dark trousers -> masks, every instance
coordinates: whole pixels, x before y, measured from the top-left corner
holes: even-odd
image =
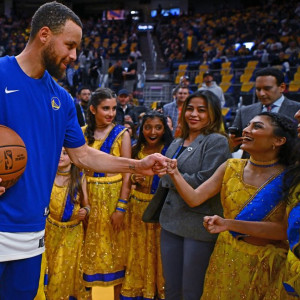
[[[213,242],[205,242],[197,240],[181,237],[162,229],[161,232],[161,252],[163,268],[163,272],[165,279],[165,290],[166,300],[199,300],[202,295],[205,275],[206,270],[208,266],[210,256],[213,251],[215,243]]]
[[[38,255],[30,258],[4,262],[0,262],[0,299],[3,300],[33,300],[36,295],[38,289],[40,274],[41,265],[41,261],[42,255]]]

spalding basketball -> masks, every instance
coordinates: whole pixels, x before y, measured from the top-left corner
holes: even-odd
[[[27,153],[25,145],[23,141],[19,135],[14,131],[6,126],[0,125],[0,178],[2,178],[2,182],[0,182],[0,186],[5,186],[3,187],[8,188],[15,184],[21,176],[25,170],[26,165],[27,161]]]

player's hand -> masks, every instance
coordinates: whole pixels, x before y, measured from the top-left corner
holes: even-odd
[[[229,134],[230,142],[232,147],[234,148],[242,144],[243,140],[243,137],[237,137],[233,134]]]
[[[213,234],[216,233],[224,232],[224,231],[228,230],[226,224],[226,219],[223,218],[217,215],[213,215],[215,216],[208,216],[204,217],[203,221],[203,225],[208,232]]]
[[[1,186],[0,187],[0,196],[5,193],[6,190],[5,187]],[[1,177],[0,179],[0,183],[2,181]]]
[[[87,214],[87,212],[84,208],[80,208],[78,212],[77,218],[82,221],[83,220],[84,220]]]
[[[118,211],[116,211],[112,214],[111,219],[111,223],[114,230],[118,232],[119,231],[123,228],[124,224],[124,221],[125,213]]]
[[[167,168],[167,163],[172,161],[171,160],[171,159],[166,157],[159,153],[155,153],[150,155],[139,161],[138,169],[136,171],[137,173],[145,175],[149,175],[151,176],[155,174],[162,176],[166,174]]]

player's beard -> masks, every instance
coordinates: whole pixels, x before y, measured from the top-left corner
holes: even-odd
[[[42,57],[44,64],[45,69],[49,72],[49,74],[57,79],[61,79],[65,77],[66,74],[65,69],[60,68],[61,62],[57,63],[56,61],[57,55],[54,48],[53,43],[54,42],[50,42],[48,46],[44,50],[42,54]]]

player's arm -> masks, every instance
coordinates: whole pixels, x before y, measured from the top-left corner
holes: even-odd
[[[81,168],[98,172],[111,173],[138,173],[146,175],[154,175],[153,169],[154,165],[160,169],[155,172],[159,175],[163,175],[166,173],[167,161],[171,160],[158,153],[152,154],[141,160],[135,160],[127,158],[122,157],[118,157],[112,156],[103,152],[90,147],[86,144],[82,146],[75,148],[66,148],[67,152],[71,159],[74,164]]]

